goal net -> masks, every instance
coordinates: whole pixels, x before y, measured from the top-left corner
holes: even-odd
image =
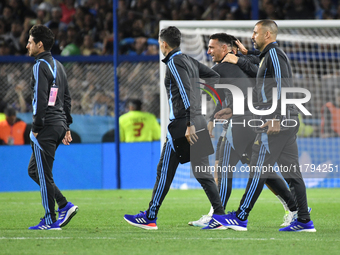
[[[281,48],[285,51],[291,62],[295,87],[308,89],[311,93],[312,97],[310,101],[304,105],[312,115],[302,117],[301,125],[298,135],[299,156],[301,168],[307,187],[340,187],[340,172],[339,165],[340,139],[328,124],[322,128],[322,109],[326,113],[326,103],[330,102],[340,108],[340,71],[339,67],[340,47],[340,21],[328,20],[297,20],[292,21],[277,21],[279,32],[277,40]],[[256,21],[160,21],[160,29],[170,26],[175,26],[181,30],[182,34],[181,51],[211,67],[213,64],[210,57],[207,53],[209,38],[211,34],[224,32],[233,35],[243,43],[247,49],[253,50],[251,38]],[[196,188],[201,187],[190,172],[190,164],[180,165],[173,182],[172,188]],[[161,109],[162,139],[166,134],[166,128],[169,122],[169,116],[168,103],[164,85],[165,65],[160,61]],[[234,188],[244,188],[247,182],[247,175],[236,175],[233,184]],[[215,147],[221,130],[216,128],[213,143]],[[207,106],[207,117],[212,110],[214,104]],[[210,164],[214,165],[214,156],[210,156]],[[328,114],[325,119],[332,121]]]

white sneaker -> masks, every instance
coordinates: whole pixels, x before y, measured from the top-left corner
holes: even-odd
[[[288,211],[287,210],[283,218],[284,221],[282,225],[281,223],[281,226],[288,226],[293,223],[293,221],[297,220],[297,211],[292,211],[294,212]],[[308,213],[311,213],[312,209],[311,207],[308,207]]]
[[[209,223],[212,217],[208,215],[203,215],[199,220],[195,221],[190,221],[188,224],[188,225],[193,226],[200,227],[202,228],[208,226]]]
[[[297,211],[286,211],[284,216],[283,219],[284,222],[280,225],[283,226],[289,226],[293,220],[297,218]]]

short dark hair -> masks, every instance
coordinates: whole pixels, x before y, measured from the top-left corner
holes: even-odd
[[[7,107],[4,111],[5,115],[9,117],[14,116],[16,116],[16,112],[15,108],[11,107],[12,106],[7,106]]]
[[[210,35],[209,39],[216,40],[217,40],[221,43],[224,43],[231,47],[233,46],[233,41],[231,36],[225,33],[217,33]]]
[[[270,32],[277,35],[278,33],[278,27],[275,21],[270,19],[263,19],[265,20],[261,20],[256,23],[255,26],[257,25],[261,25],[262,27],[266,27]]]
[[[135,109],[135,110],[140,111],[142,106],[142,104],[141,100],[132,98],[130,99],[128,99],[128,105],[132,105]]]
[[[237,47],[236,42],[238,40],[235,36],[231,35],[228,36],[230,36],[232,41],[232,45],[233,47]]]
[[[169,28],[165,28],[161,30],[159,34],[159,38],[163,41],[164,41],[172,48],[176,48],[180,46],[181,40],[181,34],[180,30],[176,27],[172,26],[167,27]]]
[[[52,47],[54,44],[54,35],[52,31],[47,27],[43,25],[35,25],[30,29],[29,34],[29,35],[33,37],[33,41],[36,43],[40,42],[40,40],[43,44],[45,51],[50,51]]]

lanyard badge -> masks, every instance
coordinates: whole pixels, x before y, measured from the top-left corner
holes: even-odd
[[[56,101],[58,92],[58,88],[54,83],[53,86],[51,88],[48,102],[48,106],[55,106]]]
[[[56,100],[57,100],[58,90],[58,86],[56,84],[56,76],[57,72],[56,63],[55,59],[53,57],[54,69],[53,71],[52,68],[50,64],[45,60],[44,59],[40,59],[40,60],[45,62],[48,66],[51,72],[52,72],[53,78],[53,82],[52,86],[50,90],[48,104],[48,106],[55,106]]]

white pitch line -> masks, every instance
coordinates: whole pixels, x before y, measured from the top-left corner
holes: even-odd
[[[192,238],[180,238],[175,237],[171,238],[163,238],[161,239],[172,240],[207,240],[238,240],[245,241],[243,240],[266,241],[270,241],[274,240],[277,241],[281,241],[284,239],[270,238],[235,238],[231,237],[219,238],[198,238],[200,237]],[[140,239],[150,239],[148,238],[137,238]]]
[[[110,237],[0,237],[0,240],[56,240],[61,239],[59,240],[70,239],[78,239],[95,240],[99,240],[104,239],[102,240],[108,239],[112,240],[118,238]]]
[[[75,239],[96,240],[104,240],[108,239],[109,240],[114,240],[118,238],[112,237],[0,237],[0,240],[54,240]],[[281,241],[284,239],[270,238],[232,238],[234,237],[226,238],[180,238],[174,237],[172,238],[161,238],[164,240],[216,240],[235,240],[248,241],[246,240],[255,241]],[[154,240],[154,238],[132,238],[130,239],[139,240]]]

